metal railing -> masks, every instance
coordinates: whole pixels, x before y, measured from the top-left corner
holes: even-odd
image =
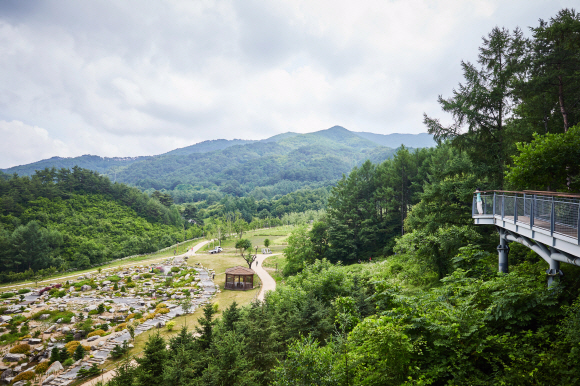
[[[550,233],[550,235],[558,234],[580,241],[580,195],[551,192],[525,191],[520,192],[506,191],[484,191],[473,193],[472,217],[495,217],[515,224],[527,226],[531,229],[540,229]]]

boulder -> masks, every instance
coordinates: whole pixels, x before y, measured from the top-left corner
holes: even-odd
[[[19,381],[15,383],[14,382],[12,386],[24,386],[26,384],[24,380],[20,380],[22,381]]]
[[[97,305],[90,305],[84,308],[85,313],[86,312],[89,312],[93,310],[96,310],[97,309]]]
[[[16,374],[15,373],[12,369],[8,369],[4,371],[3,371],[1,375],[0,376],[0,382],[4,383],[8,383]]]
[[[67,334],[72,331],[71,330],[69,327],[68,327],[63,327],[61,330],[61,331],[63,334]]]
[[[89,291],[93,288],[92,287],[88,285],[84,285],[81,287],[81,291]]]
[[[55,329],[56,325],[54,325],[50,326],[46,331],[43,332],[46,333],[52,333]]]
[[[12,318],[11,316],[0,316],[0,323],[8,323]]]
[[[24,354],[17,354],[9,353],[5,355],[3,359],[3,362],[18,362],[21,360],[26,358],[26,355]]]
[[[77,323],[76,322],[76,318],[74,315],[71,319],[70,323],[73,324]]]
[[[54,380],[55,376],[53,375],[49,375],[42,383],[42,385],[47,385],[49,384]]]
[[[29,338],[28,340],[28,344],[32,345],[36,345],[42,343],[42,340],[41,339],[33,338]]]
[[[96,340],[100,337],[97,335],[93,336],[92,336],[87,339],[87,342],[91,342]]]
[[[61,318],[60,318],[55,322],[58,323],[62,323],[63,319]]]
[[[73,339],[78,341],[82,339],[82,334],[79,332],[78,332],[74,334]]]
[[[39,318],[39,320],[45,320],[51,317],[51,314],[41,314]]]
[[[56,361],[47,369],[46,374],[49,375],[55,373],[64,369],[62,365],[59,361]]]
[[[69,292],[74,292],[75,291],[75,287],[74,286],[70,286],[69,288]]]

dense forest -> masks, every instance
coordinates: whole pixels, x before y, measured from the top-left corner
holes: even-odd
[[[182,216],[175,206],[167,207],[158,200],[124,184],[113,184],[108,178],[91,171],[75,167],[71,169],[37,171],[32,177],[8,176],[4,174],[0,180],[0,272],[30,272],[53,268],[62,270],[72,268],[85,268],[112,259],[139,253],[152,252],[180,241],[185,237]]]
[[[365,162],[343,177],[329,194],[326,214],[310,227],[298,227],[288,239],[285,285],[266,296],[266,301],[241,308],[233,305],[216,321],[212,305],[206,306],[195,335],[185,330],[168,342],[153,334],[139,360],[122,364],[110,385],[225,385],[570,385],[580,383],[580,370],[577,359],[580,349],[580,268],[563,263],[564,278],[547,289],[544,260],[520,244],[511,243],[509,274],[497,273],[497,234],[492,227],[474,226],[470,217],[472,194],[476,187],[484,189],[534,189],[579,192],[580,152],[580,87],[580,15],[566,8],[547,21],[541,20],[528,37],[519,29],[494,28],[482,41],[477,63],[462,63],[464,79],[449,98],[440,97],[439,103],[455,122],[444,127],[437,118],[425,116],[425,123],[440,142],[435,149],[410,150],[402,148],[387,162]]]

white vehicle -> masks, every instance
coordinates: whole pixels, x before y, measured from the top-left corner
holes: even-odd
[[[219,246],[216,247],[212,250],[209,251],[210,254],[213,254],[222,252],[224,250]]]

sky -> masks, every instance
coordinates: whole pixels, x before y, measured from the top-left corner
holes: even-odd
[[[210,139],[261,139],[289,131],[307,133],[339,125],[353,131],[365,131],[383,134],[425,132],[423,113],[447,121],[437,102],[438,95],[448,96],[462,79],[460,61],[475,61],[482,37],[494,27],[521,28],[527,33],[541,19],[549,19],[564,7],[571,7],[570,1],[498,0],[366,0],[346,1],[288,0],[267,1],[189,0],[185,1],[113,0],[1,0],[0,5],[0,169],[56,156],[69,157],[90,154],[110,156],[154,155]]]

